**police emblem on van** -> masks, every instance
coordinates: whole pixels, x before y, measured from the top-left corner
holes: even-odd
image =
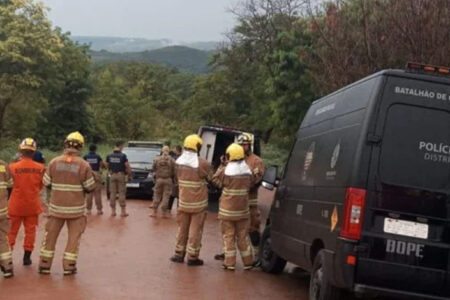
[[[303,181],[307,179],[307,173],[311,167],[314,157],[315,146],[315,142],[312,142],[305,156],[304,166],[303,171],[302,179]]]

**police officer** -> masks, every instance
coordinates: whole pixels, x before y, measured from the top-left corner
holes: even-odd
[[[10,184],[10,179],[8,169],[7,171],[6,163],[0,160],[0,268],[5,278],[9,278],[13,276],[12,254],[8,240],[7,236],[10,228],[8,217],[7,192],[7,188]]]
[[[105,164],[102,159],[101,156],[96,153],[97,147],[94,143],[89,148],[89,153],[84,156],[84,159],[90,164],[96,182],[96,186],[95,190],[91,193],[87,194],[86,198],[87,210],[87,214],[91,214],[93,203],[93,198],[95,199],[95,203],[97,210],[97,215],[102,215],[103,213],[102,208],[103,210],[101,194],[102,190],[102,182],[101,169],[105,167]]]
[[[90,167],[88,163],[80,157],[80,152],[84,144],[84,137],[78,132],[73,132],[67,136],[64,143],[65,149],[63,155],[57,157],[51,161],[44,175],[43,182],[45,186],[51,188],[51,192],[49,208],[49,217],[45,229],[45,233],[40,255],[39,273],[44,274],[50,274],[50,270],[53,260],[57,239],[62,228],[66,223],[68,230],[68,239],[63,258],[63,263],[64,275],[73,275],[78,271],[76,266],[80,241],[82,235],[86,227],[85,204],[85,193],[95,190],[95,180]]]
[[[126,217],[129,215],[126,211],[126,188],[127,176],[131,176],[131,169],[126,154],[122,153],[124,142],[118,142],[115,147],[112,153],[107,156],[106,161],[106,165],[110,173],[109,191],[110,193],[110,204],[112,211],[111,216],[116,216],[116,201],[117,197],[121,208],[121,217]]]
[[[208,206],[208,193],[207,182],[211,181],[212,177],[212,172],[210,164],[206,160],[197,157],[202,145],[202,140],[198,135],[194,134],[186,137],[184,143],[184,149],[183,154],[176,160],[177,175],[177,179],[179,186],[179,205],[177,213],[178,233],[176,239],[175,255],[171,257],[171,261],[177,263],[183,263],[186,253],[188,257],[187,266],[202,266],[204,261],[199,258],[204,223],[207,215],[206,210]]]
[[[156,217],[158,208],[162,200],[162,205],[163,217],[167,217],[168,211],[168,204],[170,197],[172,193],[173,183],[175,175],[175,162],[171,156],[169,155],[170,149],[168,146],[164,146],[162,149],[161,155],[155,158],[153,164],[153,169],[156,182],[154,190],[154,195],[152,211],[150,214],[151,217]]]
[[[176,198],[178,198],[178,185],[175,179],[172,190],[172,193],[169,200],[168,209],[170,211],[172,210],[173,204]],[[175,161],[181,156],[182,152],[182,148],[180,145],[176,145],[172,151],[171,150],[170,155],[174,160]]]

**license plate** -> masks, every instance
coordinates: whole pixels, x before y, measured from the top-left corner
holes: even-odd
[[[385,218],[384,225],[384,232],[399,235],[412,237],[424,239],[428,238],[429,225],[425,224],[408,221],[400,220],[389,218]]]
[[[127,188],[138,188],[140,187],[139,183],[127,183]]]

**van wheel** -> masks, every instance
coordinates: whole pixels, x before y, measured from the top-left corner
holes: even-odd
[[[277,274],[281,273],[284,269],[287,263],[284,259],[280,257],[273,251],[271,247],[270,226],[266,226],[262,236],[261,245],[260,249],[259,256],[261,263],[261,267],[264,271],[268,273]]]
[[[331,285],[328,280],[329,276],[329,270],[327,270],[324,263],[325,261],[325,255],[322,249],[317,255],[314,261],[313,267],[311,273],[309,292],[309,300],[334,300],[341,299],[341,290]]]

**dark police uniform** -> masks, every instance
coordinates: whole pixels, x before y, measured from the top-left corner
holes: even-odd
[[[123,214],[126,206],[125,198],[126,196],[126,176],[129,172],[127,165],[128,160],[126,155],[120,151],[114,149],[113,153],[108,155],[106,161],[107,162],[110,174],[110,183],[109,187],[110,195],[110,205],[112,209],[114,215],[115,215],[116,203],[116,198],[118,198],[119,204],[121,206]]]
[[[97,210],[98,214],[102,214],[102,209],[103,209],[101,197],[102,184],[102,180],[100,171],[102,162],[102,158],[96,152],[90,152],[84,156],[84,160],[86,160],[89,164],[91,166],[96,184],[95,190],[91,193],[87,194],[86,199],[86,206],[88,213],[92,210],[93,202],[93,198],[95,199],[95,203]]]

